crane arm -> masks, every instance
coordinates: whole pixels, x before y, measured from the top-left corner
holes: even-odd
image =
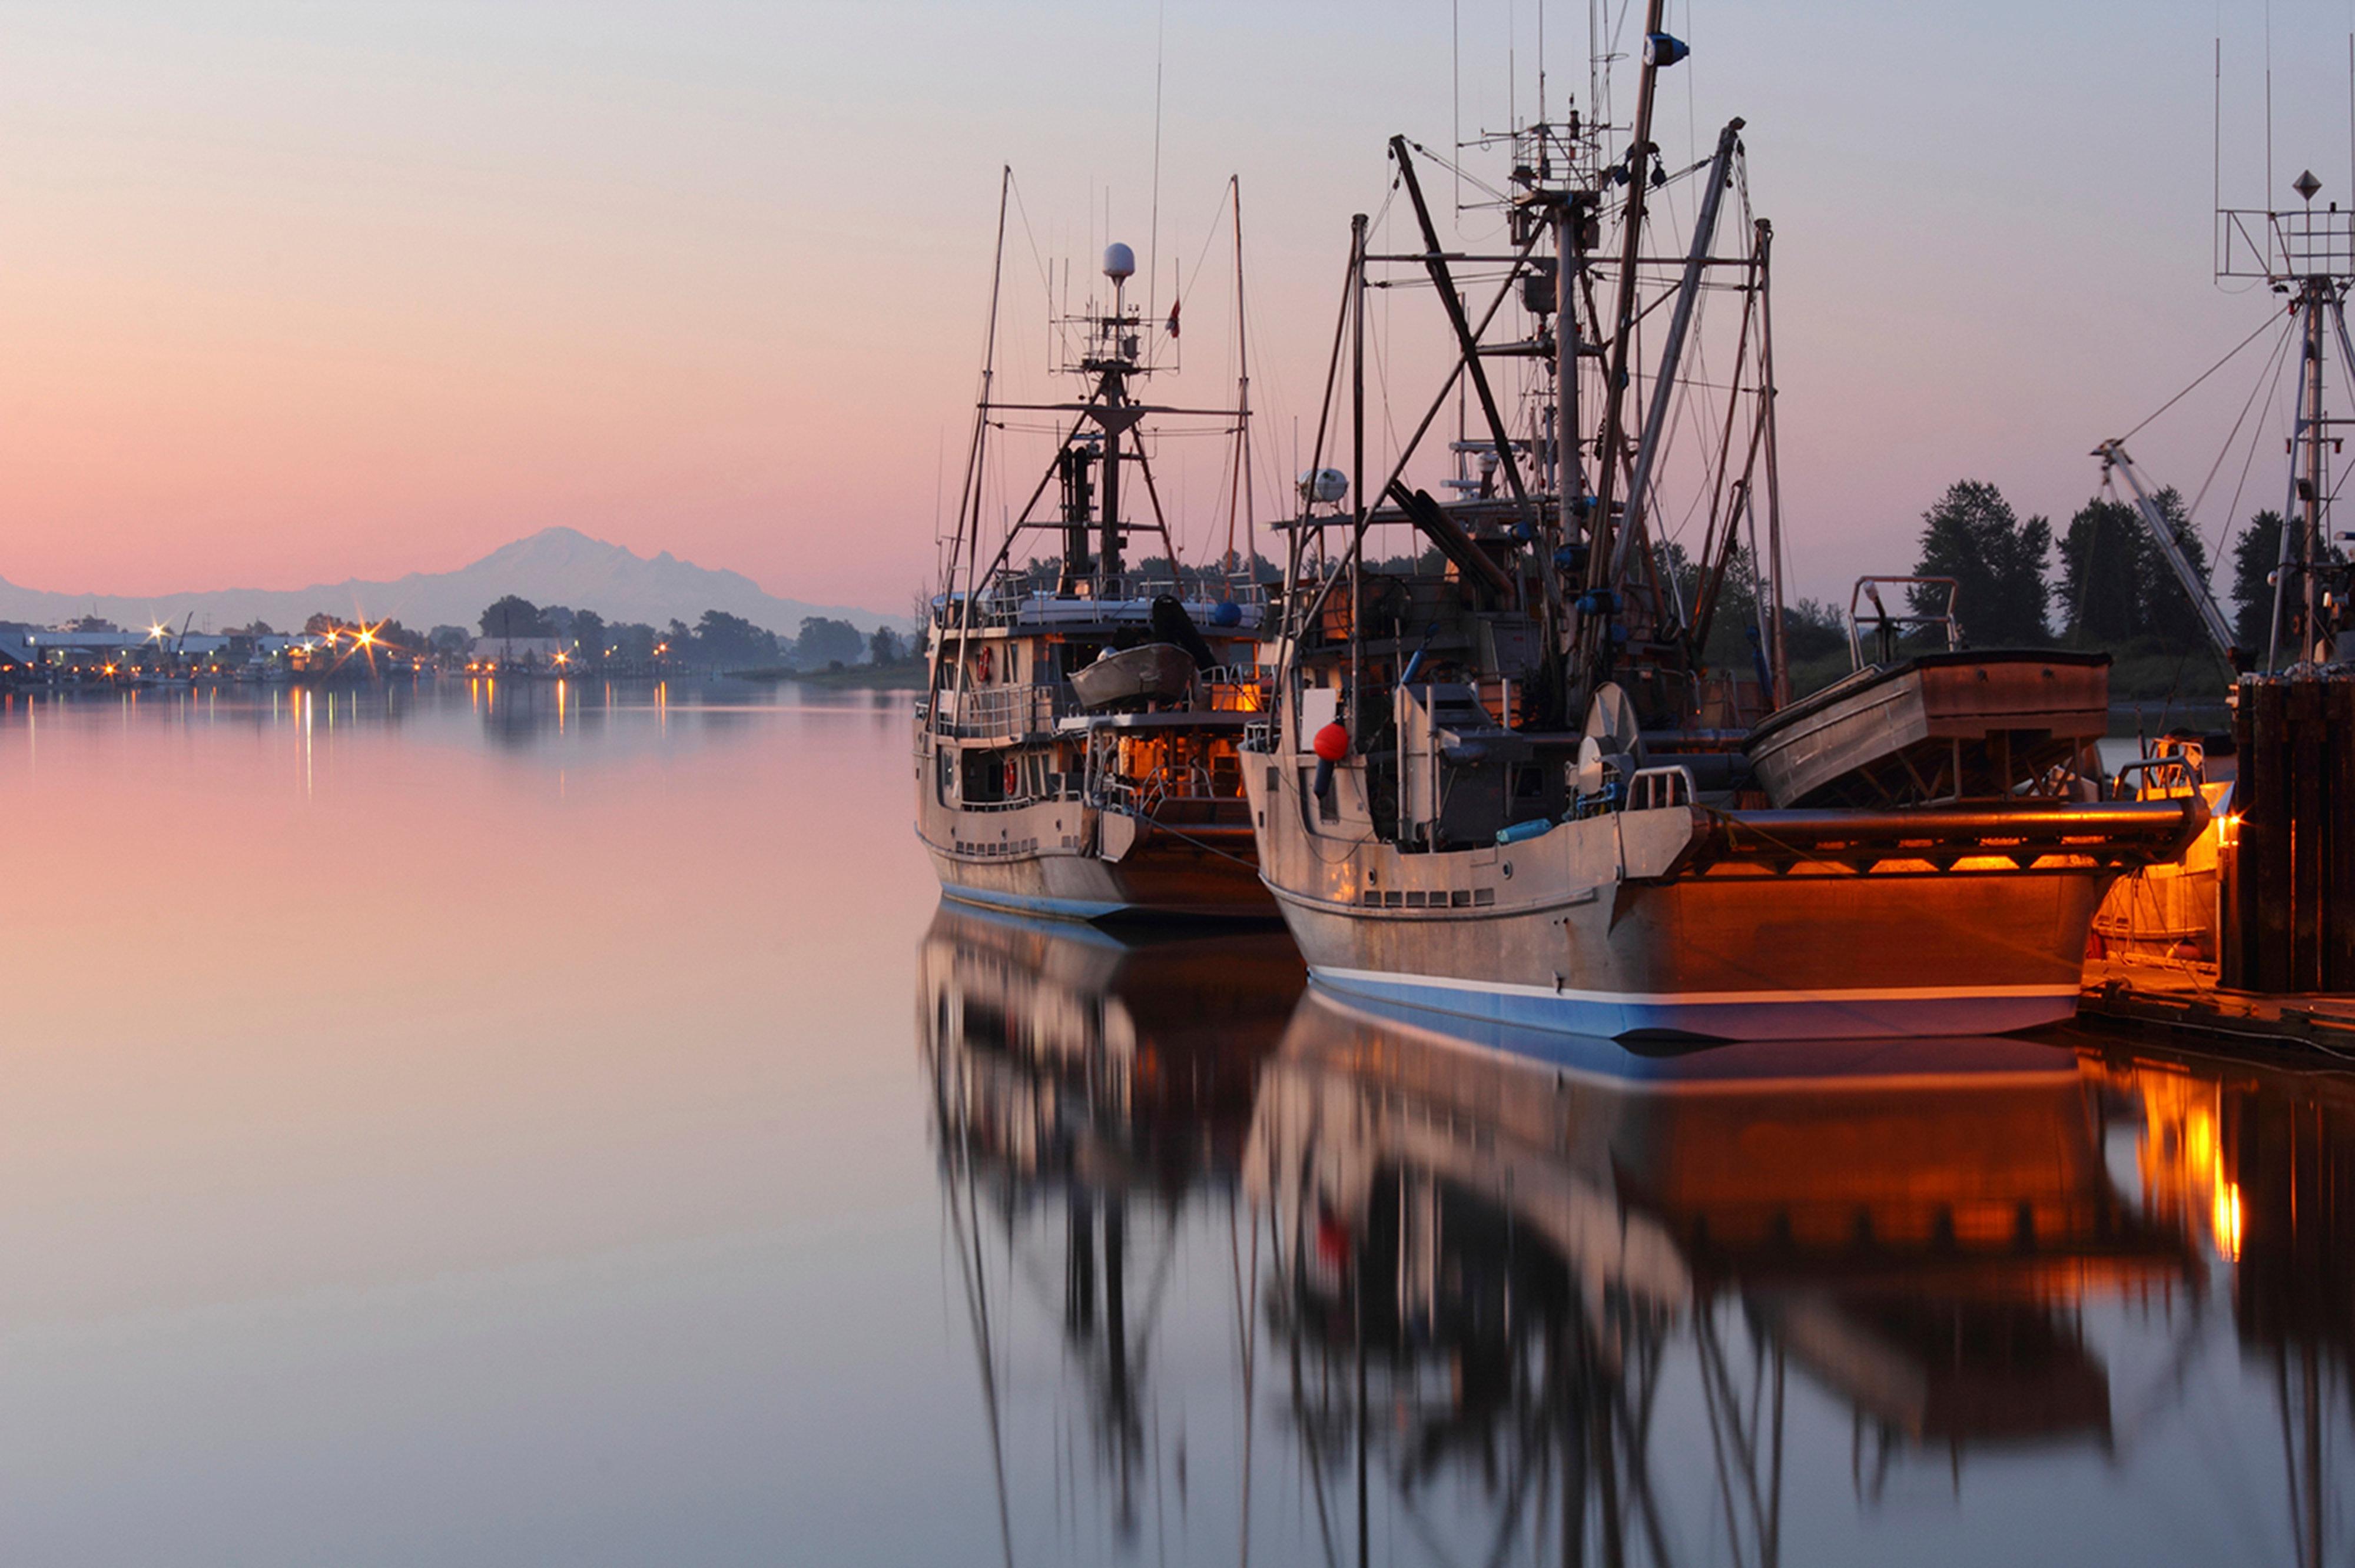
[[[2119,440],[2109,440],[2097,447],[2093,455],[2102,459],[2105,486],[2114,473],[2122,478],[2153,543],[2183,588],[2217,652],[2232,671],[2240,671],[2245,660],[2231,624],[2215,601],[2209,586],[2192,566],[2172,527],[2147,490],[2143,478]]]

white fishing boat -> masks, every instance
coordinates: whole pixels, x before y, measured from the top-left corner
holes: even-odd
[[[1104,301],[1057,324],[1067,370],[1084,390],[1071,401],[1019,401],[993,395],[996,300],[956,534],[928,630],[929,690],[918,707],[915,739],[916,827],[949,897],[1022,912],[1091,920],[1133,916],[1272,917],[1273,906],[1259,878],[1238,753],[1243,728],[1261,709],[1266,601],[1254,557],[1233,549],[1238,528],[1248,545],[1248,376],[1231,408],[1177,409],[1140,400],[1142,383],[1174,365],[1147,344],[1157,331],[1127,290],[1136,264],[1129,246],[1114,243],[1103,256]],[[1188,571],[1163,509],[1143,432],[1149,420],[1216,420],[1235,445],[1226,571]],[[984,498],[999,462],[995,434],[1013,414],[1052,414],[1063,433],[1028,499],[988,554]],[[1130,544],[1140,534],[1159,541],[1160,557],[1134,564]]]
[[[1295,524],[1271,715],[1253,731],[1245,768],[1263,869],[1318,984],[1337,991],[1501,1022],[1611,1036],[1760,1039],[1994,1033],[2065,1018],[2075,1009],[2091,918],[2117,876],[2179,853],[2206,821],[2200,798],[2102,800],[2064,754],[2030,779],[1976,779],[1897,803],[1777,809],[1741,753],[1749,712],[1788,703],[1766,221],[1721,224],[1728,201],[1747,203],[1739,119],[1689,168],[1662,162],[1651,113],[1658,73],[1684,56],[1652,0],[1632,124],[1563,116],[1510,136],[1500,241],[1485,252],[1442,241],[1409,141],[1391,140],[1393,168],[1420,246],[1380,255],[1359,218],[1330,384],[1348,389],[1348,415],[1324,418],[1310,463],[1325,461],[1328,430],[1347,435],[1353,490],[1348,504],[1310,503]],[[1384,288],[1388,364],[1400,363],[1398,290],[1412,283],[1434,295],[1454,366],[1418,424],[1367,412],[1366,301]],[[1730,584],[1749,588],[1756,617],[1754,683],[1703,659]],[[1405,480],[1425,433],[1456,409],[1455,499],[1440,502]],[[1410,566],[1376,571],[1366,543],[1372,529],[1407,537]],[[1691,231],[1667,239],[1650,220],[1678,180]],[[1673,450],[1702,399],[1715,400],[1710,438]],[[1413,432],[1372,468],[1368,448],[1391,425]],[[1701,527],[1698,550],[1669,535],[1687,517]],[[1712,332],[1706,379],[1687,352]],[[1917,713],[1936,684],[1915,675]]]

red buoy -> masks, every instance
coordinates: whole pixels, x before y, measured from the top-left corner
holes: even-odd
[[[1349,736],[1346,727],[1337,722],[1328,724],[1316,732],[1312,743],[1315,754],[1319,759],[1330,763],[1337,763],[1345,758],[1349,751]]]

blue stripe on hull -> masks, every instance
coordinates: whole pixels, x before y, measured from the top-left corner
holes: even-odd
[[[1517,988],[1498,989],[1311,967],[1316,983],[1334,991],[1508,1027],[1616,1039],[1646,1034],[1721,1041],[1866,1039],[2002,1033],[2065,1020],[2076,1011],[2075,989],[1986,995],[1757,994],[1733,998],[1683,1001],[1663,996],[1613,998],[1594,993],[1551,994]]]
[[[1137,906],[1121,901],[1071,899],[986,889],[964,885],[943,884],[943,895],[949,899],[985,907],[1078,921],[1094,921],[1133,910]]]

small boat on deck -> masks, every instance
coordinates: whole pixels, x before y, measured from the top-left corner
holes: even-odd
[[[1080,707],[1092,712],[1139,702],[1182,700],[1195,684],[1199,667],[1194,656],[1177,643],[1156,642],[1103,653],[1092,662],[1071,673],[1070,683]]]
[[[2109,654],[2051,650],[1964,650],[1953,615],[1951,579],[1860,578],[1851,599],[1851,650],[1857,667],[1851,675],[1763,719],[1742,747],[1757,783],[1776,808],[1872,807],[2006,796],[2057,769],[2073,769],[2107,728]],[[1857,600],[1895,582],[1946,588],[1945,609],[1937,614],[1902,619],[1944,625],[1947,650],[1899,659],[1886,632],[1897,618],[1882,613],[1883,658],[1866,662],[1856,619]]]

